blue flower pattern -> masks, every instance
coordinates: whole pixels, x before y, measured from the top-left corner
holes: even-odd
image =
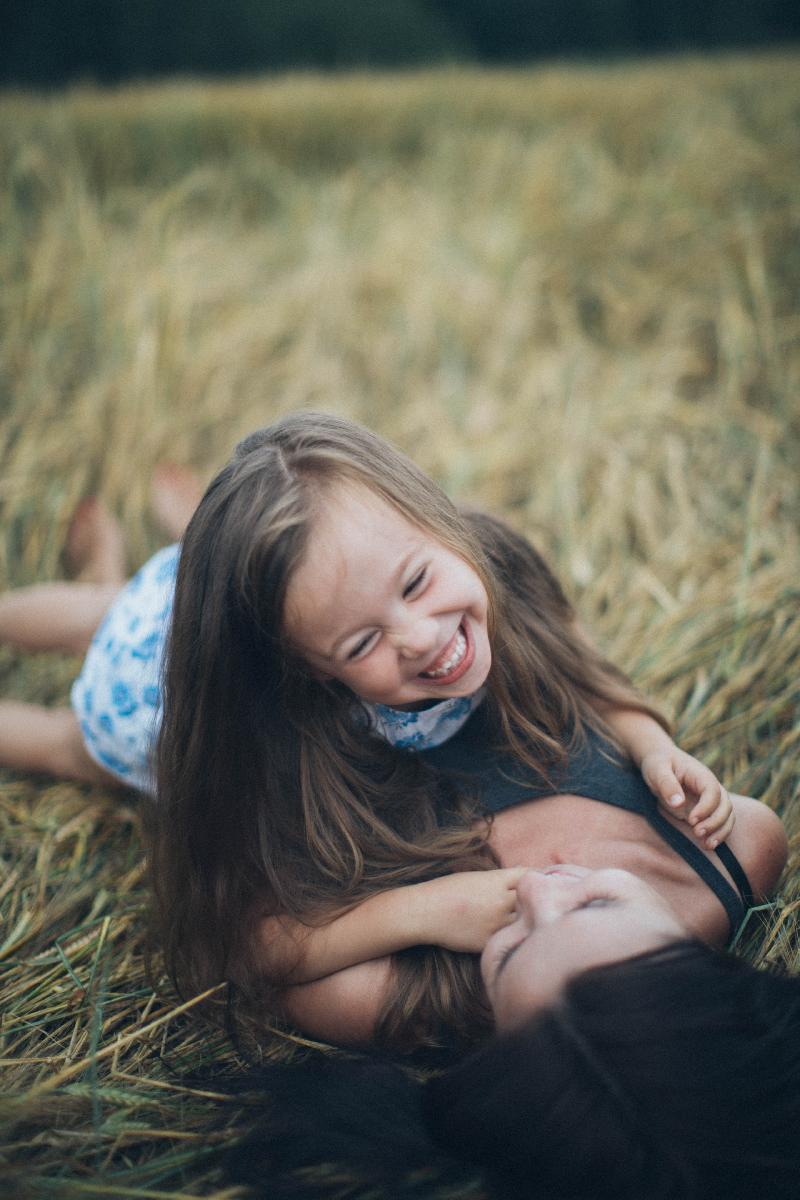
[[[396,747],[419,751],[435,747],[445,742],[461,728],[481,701],[485,693],[484,687],[470,696],[448,699],[423,710],[409,712],[378,704],[374,705],[362,702],[368,715],[371,728]]]
[[[161,551],[148,561],[118,595],[97,631],[85,659],[80,676],[73,685],[71,697],[89,754],[103,767],[124,782],[142,791],[153,792],[151,756],[161,717],[160,671],[171,614],[179,549],[176,544]]]

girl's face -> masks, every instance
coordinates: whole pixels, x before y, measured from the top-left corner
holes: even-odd
[[[485,682],[492,662],[487,627],[488,597],[480,577],[468,563],[363,486],[343,483],[325,494],[322,513],[313,526],[304,559],[291,578],[287,592],[284,621],[286,633],[295,648],[319,674],[342,681],[364,700],[397,708],[418,708],[439,700],[472,694]]]
[[[559,864],[543,870],[529,870],[518,882],[515,920],[489,937],[481,958],[481,971],[499,1032],[517,1027],[541,1008],[554,1003],[570,978],[590,968],[630,958],[689,935],[670,905],[641,878],[618,869],[591,870],[578,866]]]

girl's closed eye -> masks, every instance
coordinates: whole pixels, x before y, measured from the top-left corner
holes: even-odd
[[[404,599],[412,595],[419,592],[427,578],[427,567],[422,567],[414,576],[405,587],[402,594]]]
[[[375,630],[360,640],[352,650],[348,652],[347,657],[348,661],[354,660],[363,656],[375,641],[378,635]]]

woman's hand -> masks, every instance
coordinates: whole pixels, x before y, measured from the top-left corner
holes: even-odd
[[[454,951],[480,953],[489,937],[500,928],[511,923],[515,915],[517,883],[527,868],[516,867],[483,871],[462,872],[440,877],[414,886],[419,898],[423,900],[425,911],[425,927],[421,941],[441,946]]]
[[[731,799],[727,791],[708,767],[673,744],[668,750],[660,749],[645,755],[641,760],[640,768],[645,781],[658,800],[660,806],[668,813],[688,823],[696,837],[711,851],[730,835],[735,821]]]

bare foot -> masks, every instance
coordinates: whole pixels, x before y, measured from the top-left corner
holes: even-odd
[[[152,478],[150,492],[151,510],[161,529],[170,537],[176,540],[181,538],[203,494],[203,487],[197,475],[189,468],[168,462],[161,462],[155,468]]]
[[[120,524],[99,497],[88,497],[79,504],[69,528],[65,553],[68,567],[75,578],[80,581],[107,584],[121,584],[126,580],[125,542]]]

